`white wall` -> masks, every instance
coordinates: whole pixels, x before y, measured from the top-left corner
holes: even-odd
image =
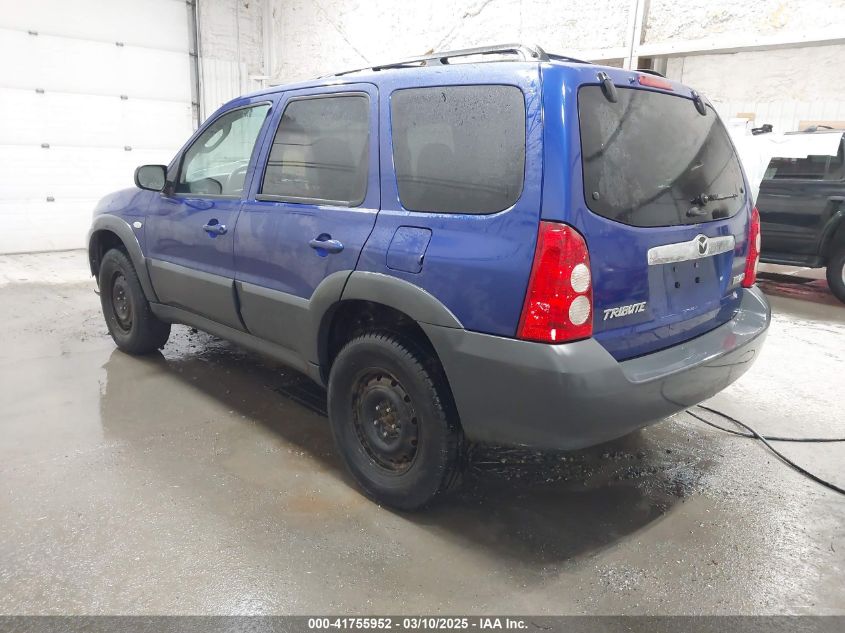
[[[261,0],[269,4],[273,83],[284,83],[428,52],[510,41],[540,44],[549,51],[579,53],[601,49],[626,50],[632,42],[636,2],[631,0],[455,0],[451,2],[392,0]],[[845,84],[840,78],[845,45],[669,58],[668,75],[692,85],[711,98],[724,117],[741,112],[757,112],[757,123],[770,122],[783,131],[795,129],[801,119],[842,119]],[[801,35],[822,29],[840,29],[845,38],[845,0],[650,0],[641,42],[649,45],[721,38],[727,41],[761,37]]]
[[[272,70],[273,80],[277,83],[309,78],[333,72],[395,60],[435,50],[447,50],[495,43],[520,42],[539,45],[556,52],[597,47],[599,42],[618,47],[624,44],[631,0],[596,0],[589,2],[574,0],[465,0],[416,2],[385,0],[266,0],[271,3],[274,57],[277,61]]]
[[[667,69],[667,75],[694,87],[708,96],[723,118],[729,118],[741,113],[756,113],[755,125],[770,123],[779,132],[796,130],[800,121],[816,120],[845,121],[845,83],[840,78],[845,58],[845,46],[837,45],[769,51],[753,51],[731,54],[694,56],[671,60]]]
[[[838,80],[845,57],[845,45],[833,45],[680,57],[668,60],[666,75],[692,86],[709,97],[724,118],[729,118],[741,113],[756,113],[755,124],[771,123],[780,132],[796,130],[800,121],[815,120],[845,120],[845,82]],[[838,0],[753,0],[742,2],[723,0],[679,3],[675,0],[651,0],[645,42],[669,42],[702,38],[733,40],[777,36],[787,39],[827,29],[839,30],[845,37],[845,2]]]
[[[645,42],[703,39],[719,35],[765,36],[791,32],[795,33],[806,32],[837,24],[845,24],[845,3],[841,0],[650,0]]]
[[[116,189],[132,186],[134,167],[146,163],[167,163],[193,128],[187,5],[176,0],[35,0],[0,0],[0,145],[0,253],[82,248],[97,199]]]
[[[637,0],[429,0],[199,0],[203,81],[203,112],[205,116],[230,97],[261,87],[265,75],[271,83],[285,83],[429,52],[504,42],[536,43],[551,51],[590,55],[619,66],[622,59],[608,60],[607,55],[621,55],[632,46]],[[845,59],[845,45],[841,45],[668,58],[666,68],[668,76],[690,84],[708,96],[726,118],[741,112],[755,112],[759,123],[772,123],[781,132],[797,128],[799,121],[816,119],[839,120],[844,119],[845,82],[839,81],[839,60]],[[840,29],[845,39],[845,0],[649,0],[641,40],[643,45],[669,45],[717,39],[727,42],[770,37],[800,37],[822,29]]]
[[[190,71],[188,18],[183,0],[28,0],[0,0],[3,57],[0,141],[6,163],[18,167],[24,159],[35,166],[9,184],[0,183],[0,211],[7,228],[1,251],[76,246],[96,197],[131,180],[131,166],[149,160],[165,162],[190,133]],[[621,57],[633,42],[637,0],[198,0],[202,119],[225,101],[270,82],[279,84],[432,51],[511,41],[536,43],[554,52],[586,53],[593,58]],[[773,123],[778,130],[794,129],[802,119],[845,120],[845,84],[840,77],[845,45],[686,56],[667,60],[667,73],[709,95],[724,116],[754,111],[757,123]],[[651,0],[640,39],[644,46],[671,45],[710,38],[791,37],[826,29],[845,34],[845,0]],[[85,98],[88,124],[84,129],[61,118]],[[77,187],[98,171],[97,191]],[[74,62],[68,51],[76,47],[92,53]],[[11,225],[27,230],[30,242],[8,232]],[[97,156],[112,151],[106,162]],[[45,239],[44,225],[53,232]]]
[[[265,31],[265,11],[269,8],[265,0],[198,0],[198,9],[200,61],[200,72],[202,91],[200,102],[200,117],[203,121],[221,105],[232,98],[262,88],[264,84],[262,78],[265,74],[265,39],[270,40]]]

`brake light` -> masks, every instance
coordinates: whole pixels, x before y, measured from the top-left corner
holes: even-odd
[[[592,315],[593,309],[592,284],[588,248],[583,238],[573,227],[551,222],[541,222],[525,300],[516,336],[521,339],[552,343],[557,343],[587,338],[592,335]]]
[[[673,86],[669,81],[658,76],[646,74],[640,74],[638,77],[639,84],[645,86],[663,89],[673,91]]]
[[[748,288],[754,285],[756,281],[757,271],[759,263],[761,250],[761,233],[760,218],[758,210],[755,206],[752,210],[749,226],[748,244],[749,244],[742,286]]]

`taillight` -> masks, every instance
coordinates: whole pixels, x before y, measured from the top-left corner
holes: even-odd
[[[758,210],[755,206],[752,210],[749,228],[748,242],[749,244],[744,275],[742,282],[742,286],[748,288],[752,286],[756,281],[757,271],[759,263],[761,250],[761,233],[760,218]]]
[[[592,336],[592,283],[587,245],[581,235],[571,227],[553,222],[541,222],[526,296],[516,336],[522,339],[553,343],[583,339]]]

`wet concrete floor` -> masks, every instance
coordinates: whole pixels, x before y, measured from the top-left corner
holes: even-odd
[[[685,614],[790,613],[845,614],[845,500],[794,473],[753,441],[722,434],[682,414],[616,442],[574,453],[547,454],[492,448],[476,448],[462,489],[426,513],[404,514],[381,508],[359,494],[334,453],[320,392],[292,371],[179,325],[161,354],[137,359],[116,351],[102,320],[92,281],[85,280],[83,254],[0,260],[10,273],[0,277],[0,614],[358,613]],[[845,309],[820,290],[798,296],[777,280],[765,282],[775,314],[766,348],[757,364],[737,383],[708,403],[770,434],[845,436]],[[784,452],[812,471],[845,487],[845,445],[839,444],[782,445]]]

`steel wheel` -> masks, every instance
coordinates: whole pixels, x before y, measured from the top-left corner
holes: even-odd
[[[360,443],[371,460],[382,469],[392,474],[401,474],[410,469],[416,456],[419,442],[419,431],[418,422],[411,398],[395,377],[383,371],[364,371],[359,377],[355,386],[353,398],[353,423]]]
[[[150,353],[164,346],[169,337],[170,325],[156,318],[146,297],[136,271],[127,253],[117,248],[109,249],[103,256],[98,273],[98,282],[101,307],[109,333],[119,348],[128,353],[135,354],[145,354]]]
[[[132,305],[129,295],[129,287],[127,279],[122,272],[116,272],[112,280],[111,289],[111,304],[114,315],[118,325],[124,332],[128,332],[132,329],[133,317]]]
[[[331,366],[328,388],[328,408],[332,432],[340,454],[351,474],[368,495],[379,502],[403,510],[414,510],[425,506],[444,493],[458,481],[462,466],[463,437],[443,375],[436,359],[409,340],[392,333],[375,331],[360,334],[345,344]]]

